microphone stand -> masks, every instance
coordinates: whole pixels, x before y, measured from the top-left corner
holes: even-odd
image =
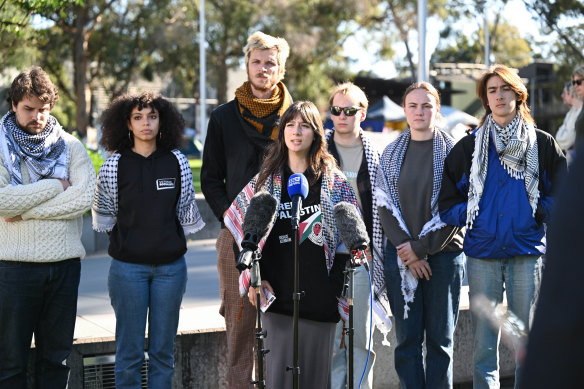
[[[261,311],[260,307],[261,303],[261,281],[259,261],[261,258],[261,254],[258,250],[254,250],[252,257],[252,261],[250,282],[250,286],[254,287],[256,292],[257,314],[257,327],[255,335],[257,342],[257,358],[258,380],[250,382],[261,389],[265,388],[264,371],[264,357],[270,350],[265,350],[263,340],[267,335],[267,331],[262,329],[261,320]]]
[[[348,297],[349,304],[348,307],[348,327],[343,328],[345,334],[347,334],[349,338],[349,347],[348,388],[353,389],[354,385],[354,318],[353,314],[354,310],[354,276],[355,268],[362,263],[368,271],[366,255],[362,249],[353,249],[346,262],[344,273],[344,282],[342,294],[343,297]]]
[[[354,334],[353,315],[354,283],[354,275],[355,267],[349,255],[349,259],[347,259],[344,274],[343,297],[348,297],[349,304],[348,306],[349,310],[348,315],[348,327],[343,327],[344,334],[348,335],[349,341],[349,355],[348,378],[348,388],[353,389],[354,365]]]
[[[294,285],[293,300],[294,304],[293,309],[293,330],[294,334],[293,347],[293,367],[287,366],[286,371],[293,370],[293,389],[298,389],[299,381],[300,369],[298,361],[299,347],[298,341],[299,339],[298,327],[299,315],[299,304],[302,293],[299,290],[299,233],[298,218],[293,216],[292,219],[292,228],[294,231]]]

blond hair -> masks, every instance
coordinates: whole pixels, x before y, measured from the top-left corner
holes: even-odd
[[[333,89],[329,99],[329,103],[332,107],[333,103],[334,97],[338,94],[348,95],[354,99],[360,107],[367,109],[368,107],[368,100],[365,94],[362,89],[351,82],[345,82],[338,85]]]
[[[250,53],[254,50],[261,50],[276,49],[280,77],[280,81],[284,77],[286,61],[289,55],[290,50],[287,41],[283,38],[270,36],[260,31],[255,31],[248,39],[244,49],[246,69],[248,69]]]

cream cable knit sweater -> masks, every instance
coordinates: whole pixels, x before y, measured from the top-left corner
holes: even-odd
[[[1,153],[0,156],[0,260],[28,262],[54,262],[86,255],[81,241],[82,225],[82,214],[91,207],[95,186],[96,176],[92,162],[81,142],[71,135],[63,131],[63,136],[70,154],[68,171],[71,186],[64,191],[61,183],[55,179],[45,179],[31,184],[27,169],[21,163],[21,169],[24,185],[12,186]],[[12,217],[22,215],[22,221],[6,222],[5,218]]]

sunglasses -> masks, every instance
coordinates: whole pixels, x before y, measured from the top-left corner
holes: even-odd
[[[577,86],[575,85],[580,86],[584,80],[584,79],[580,79],[576,80],[572,80],[572,85]]]
[[[331,114],[335,116],[340,116],[341,112],[343,111],[346,116],[352,116],[356,115],[357,112],[363,108],[361,107],[345,107],[331,106],[330,109]]]

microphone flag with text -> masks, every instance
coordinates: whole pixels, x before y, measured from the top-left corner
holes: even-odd
[[[353,266],[358,266],[362,264],[368,268],[366,250],[370,241],[365,225],[355,206],[347,201],[342,201],[334,206],[333,212],[342,241],[351,254],[351,261]]]
[[[276,217],[277,205],[277,200],[266,191],[258,191],[251,199],[242,225],[243,239],[241,243],[242,250],[238,256],[236,266],[238,270],[242,271],[251,267],[252,258],[253,252],[257,250],[260,241],[266,236]]]
[[[292,216],[291,220],[293,229],[297,229],[298,228],[300,213],[302,206],[302,201],[307,197],[309,188],[308,187],[308,182],[305,176],[301,173],[294,173],[288,180],[288,193],[292,201]]]

